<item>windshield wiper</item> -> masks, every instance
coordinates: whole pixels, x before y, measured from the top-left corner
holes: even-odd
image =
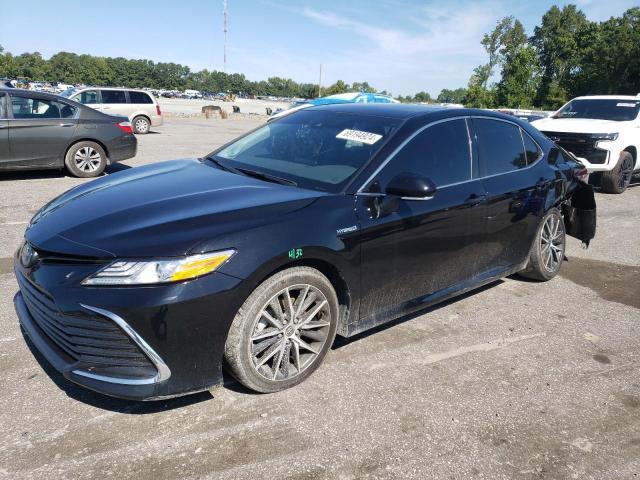
[[[232,173],[239,174],[244,174],[235,168],[225,164],[219,160],[214,157],[205,157],[207,158],[205,159],[210,161],[223,170],[228,171]]]
[[[265,180],[280,184],[287,185],[297,186],[297,183],[295,181],[280,177],[265,173],[244,168],[235,168],[240,172],[248,176]]]

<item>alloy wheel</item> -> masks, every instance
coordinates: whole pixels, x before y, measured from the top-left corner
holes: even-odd
[[[325,295],[317,288],[308,284],[297,284],[283,289],[268,300],[255,319],[249,344],[249,349],[253,365],[257,373],[268,380],[275,381],[287,380],[300,374],[313,364],[325,345],[330,331],[331,315],[329,303]]]
[[[550,272],[555,272],[559,267],[564,257],[564,227],[562,224],[562,219],[556,215],[549,215],[545,221],[541,234],[540,245],[543,263],[546,270]]]
[[[95,172],[99,168],[102,161],[101,155],[98,151],[91,147],[87,146],[83,146],[77,150],[74,156],[74,162],[78,169],[84,172]]]

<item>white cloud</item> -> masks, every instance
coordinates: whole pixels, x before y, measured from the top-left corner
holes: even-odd
[[[306,8],[301,12],[304,16],[325,27],[346,32],[355,36],[352,48],[334,49],[326,54],[327,81],[335,81],[336,75],[346,81],[367,80],[379,88],[403,94],[426,90],[435,96],[443,88],[456,88],[465,85],[474,67],[484,61],[484,52],[480,44],[483,34],[491,29],[499,17],[505,15],[497,1],[481,5],[474,3],[458,2],[442,7],[429,6],[413,10],[407,9],[401,23],[411,28],[390,28],[376,23],[356,20],[352,17],[331,11]]]

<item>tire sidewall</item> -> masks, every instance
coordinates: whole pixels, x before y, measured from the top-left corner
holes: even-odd
[[[602,190],[607,193],[620,194],[625,192],[629,183],[628,183],[622,187],[619,186],[619,181],[623,165],[628,158],[632,163],[632,172],[631,176],[633,176],[633,157],[629,152],[623,151],[619,157],[618,161],[613,169],[610,171],[602,173]]]
[[[150,129],[151,125],[149,120],[146,117],[142,116],[138,116],[133,119],[132,125],[133,123],[133,127],[134,133],[143,135],[148,133]],[[137,124],[140,120],[145,122],[147,126],[145,130],[141,132],[138,128]]]
[[[102,174],[107,164],[107,158],[106,153],[100,145],[94,142],[88,141],[84,141],[74,144],[69,148],[65,157],[65,165],[68,171],[74,176],[81,178],[89,178],[96,177]],[[99,153],[101,160],[98,169],[92,172],[86,172],[81,170],[76,166],[74,158],[77,151],[84,147],[91,147]]]
[[[241,335],[229,336],[225,348],[225,359],[231,351],[237,356],[237,367],[230,372],[242,383],[253,390],[263,393],[268,393],[287,389],[302,382],[312,374],[322,363],[335,338],[338,323],[339,307],[336,294],[329,280],[317,270],[304,267],[297,267],[280,272],[269,278],[253,291],[244,303],[234,319],[231,329],[239,329]],[[248,340],[252,335],[257,315],[266,303],[276,294],[288,286],[297,284],[309,284],[319,289],[327,299],[331,315],[331,322],[327,339],[314,363],[300,374],[287,380],[271,381],[263,377],[254,369]],[[234,341],[234,346],[228,343]]]

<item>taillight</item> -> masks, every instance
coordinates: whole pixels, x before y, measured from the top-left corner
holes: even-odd
[[[130,122],[128,121],[123,121],[115,124],[124,132],[128,134],[133,134],[132,126]]]
[[[576,168],[578,169],[574,169],[574,177],[580,181],[587,183],[588,181],[589,175],[589,171],[585,168]]]
[[[161,111],[160,106],[159,104],[156,104],[156,107],[157,115],[160,116],[162,115]]]

